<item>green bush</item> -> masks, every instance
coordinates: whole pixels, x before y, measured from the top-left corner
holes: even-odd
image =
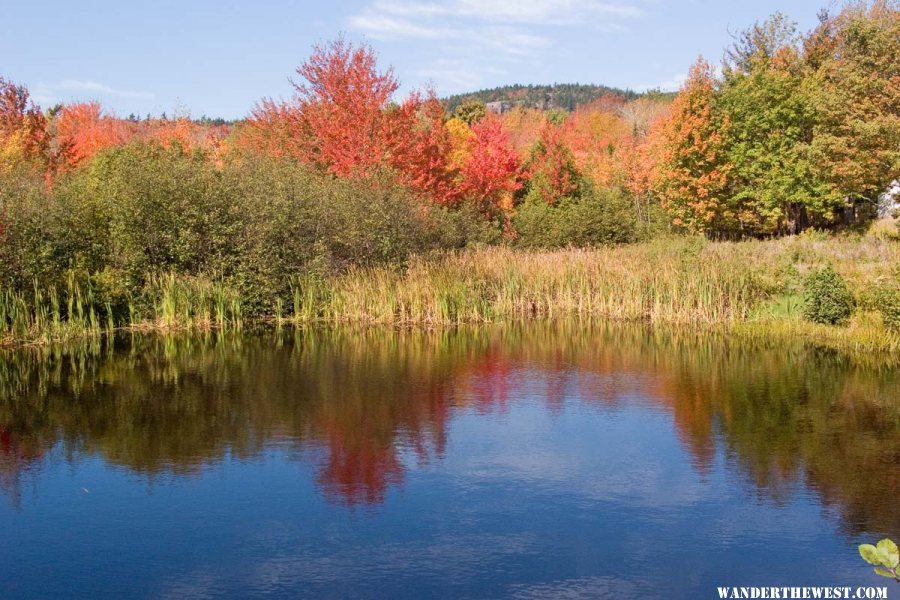
[[[826,266],[809,273],[805,281],[804,298],[804,314],[805,318],[816,323],[827,324],[841,324],[846,322],[853,313],[853,299],[846,284],[841,276],[831,266]]]
[[[874,308],[880,312],[882,316],[884,324],[889,328],[895,330],[900,331],[900,283],[890,283],[878,287],[875,291],[874,296]]]
[[[590,191],[580,197],[562,199],[557,206],[551,206],[539,198],[529,195],[518,208],[513,220],[513,225],[518,235],[516,244],[525,247],[597,246],[629,243],[637,240],[637,222],[632,203],[626,195],[615,190],[606,189]]]
[[[353,266],[402,266],[410,254],[456,239],[461,246],[476,238],[489,239],[490,223],[477,222],[468,214],[438,215],[385,173],[364,179],[338,179],[311,171],[293,162],[248,158],[217,167],[204,153],[186,151],[176,145],[168,149],[156,144],[137,143],[101,152],[85,166],[57,179],[51,192],[39,177],[4,176],[0,184],[2,239],[0,246],[0,285],[18,292],[63,287],[71,275],[92,289],[100,310],[110,309],[117,323],[125,322],[133,309],[149,314],[159,291],[152,283],[165,273],[188,279],[201,278],[239,290],[247,314],[269,313],[279,298],[284,305],[290,298],[292,280],[309,275],[328,275]]]
[[[54,217],[58,214],[51,199],[39,177],[19,172],[0,175],[0,285],[17,291],[30,288],[34,280],[43,281],[59,278],[61,269],[57,262],[58,257],[53,239],[57,233],[51,233],[51,228],[58,231]]]
[[[225,167],[226,176],[233,184],[246,218],[246,229],[234,246],[240,261],[233,278],[244,298],[248,313],[268,311],[278,299],[289,306],[292,280],[310,275],[322,276],[341,271],[350,266],[403,265],[411,253],[425,249],[434,242],[426,208],[405,189],[391,182],[389,177],[381,176],[365,179],[337,179],[319,174],[293,162],[249,159]]]
[[[502,227],[500,219],[488,220],[470,203],[465,203],[461,206],[452,208],[442,207],[434,207],[429,210],[428,247],[447,249],[457,249],[495,244],[500,242],[502,238]]]
[[[228,274],[235,266],[235,243],[241,239],[245,215],[234,192],[224,176],[202,152],[186,152],[176,145],[168,149],[156,144],[132,144],[103,153],[62,185],[57,195],[61,203],[72,208],[71,229],[99,242],[84,250],[90,253],[90,270],[108,265],[121,271],[138,283],[146,273],[171,271],[193,275],[204,273]]]

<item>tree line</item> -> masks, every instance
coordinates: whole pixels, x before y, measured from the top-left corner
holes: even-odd
[[[784,15],[777,14],[741,34],[717,68],[701,57],[691,69],[687,81],[673,100],[665,94],[639,96],[611,90],[570,112],[519,107],[501,116],[486,114],[480,100],[453,101],[453,112],[432,93],[418,92],[395,102],[399,82],[391,68],[380,71],[373,48],[339,40],[316,47],[311,57],[297,69],[296,96],[287,102],[261,101],[244,120],[231,126],[184,118],[135,120],[116,118],[95,102],[65,105],[43,112],[30,101],[27,89],[0,79],[0,167],[7,173],[25,164],[43,171],[48,181],[89,162],[102,150],[138,141],[202,151],[215,163],[250,154],[291,159],[334,177],[364,176],[385,168],[424,201],[451,207],[469,204],[489,219],[503,220],[507,234],[517,235],[509,221],[519,213],[535,212],[539,221],[558,217],[548,209],[566,209],[603,189],[625,193],[644,221],[657,211],[667,227],[714,236],[765,236],[794,233],[808,227],[831,228],[872,217],[878,196],[900,173],[900,20],[897,2],[883,1],[849,4],[835,16],[822,11],[816,28],[802,36]],[[603,209],[596,201],[586,213]],[[580,93],[584,86],[567,86]]]
[[[524,247],[585,246],[627,243],[677,231],[717,238],[767,237],[864,224],[875,217],[877,196],[900,175],[900,9],[894,0],[849,4],[836,14],[821,13],[818,26],[803,34],[779,13],[741,33],[718,66],[699,58],[678,95],[607,93],[570,111],[518,107],[501,115],[490,114],[479,100],[462,101],[453,110],[427,89],[398,100],[399,81],[391,68],[380,68],[373,48],[340,39],[319,45],[297,70],[293,98],[286,101],[263,99],[241,122],[225,123],[177,116],[142,119],[119,118],[95,102],[65,104],[42,111],[24,87],[0,78],[0,286],[19,292],[81,279],[94,287],[110,313],[119,314],[147,289],[155,272],[226,279],[249,304],[270,311],[272,298],[289,298],[291,281],[302,275],[376,263],[402,264],[411,253],[479,244],[507,244]]]

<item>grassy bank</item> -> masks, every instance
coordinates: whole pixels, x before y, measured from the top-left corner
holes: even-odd
[[[900,334],[884,322],[896,308],[900,243],[871,237],[832,237],[812,235],[768,241],[710,242],[697,238],[674,238],[614,248],[529,251],[499,247],[413,256],[406,268],[355,267],[333,276],[311,275],[291,279],[288,297],[272,298],[267,319],[281,324],[346,323],[387,325],[444,326],[471,323],[571,317],[637,321],[723,330],[740,336],[805,338],[814,344],[854,353],[900,353]],[[31,298],[5,292],[0,310],[4,342],[43,342],[80,335],[99,335],[112,328],[172,329],[237,328],[249,320],[241,315],[242,297],[235,286],[198,277],[180,278],[171,275],[156,278],[150,300],[128,309],[129,321],[121,324],[103,321],[104,308],[92,304],[92,292],[72,282],[67,290],[35,290]],[[817,324],[804,320],[804,285],[809,272],[828,264],[844,279],[855,307],[848,322],[839,326]]]

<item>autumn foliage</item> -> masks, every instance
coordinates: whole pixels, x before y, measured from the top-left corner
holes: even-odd
[[[44,113],[34,105],[25,88],[0,78],[0,173],[25,163],[51,181],[90,163],[100,152],[130,144],[151,144],[198,153],[217,166],[251,157],[285,160],[334,179],[389,180],[406,188],[422,207],[471,208],[492,222],[509,221],[524,204],[535,201],[555,210],[595,197],[598,189],[628,196],[634,210],[622,229],[652,236],[651,226],[715,237],[769,236],[795,233],[809,227],[834,228],[873,217],[879,194],[900,175],[900,41],[900,14],[894,2],[851,3],[837,15],[823,14],[817,27],[804,36],[780,13],[740,34],[719,68],[700,58],[691,69],[679,93],[610,93],[570,112],[516,106],[496,116],[474,99],[462,103],[451,116],[432,90],[414,91],[399,99],[400,82],[391,68],[380,68],[373,48],[341,38],[315,47],[310,57],[296,69],[292,99],[262,99],[245,119],[227,127],[186,118],[121,119],[95,102],[70,103]],[[605,220],[590,212],[604,209],[602,201],[576,213],[585,219],[579,231]]]
[[[519,165],[519,159],[509,146],[507,136],[497,118],[486,118],[474,125],[469,143],[468,155],[460,171],[460,186],[462,195],[475,200],[483,211],[489,214],[500,207],[510,207],[512,200],[512,193],[519,189],[520,185],[517,176]]]
[[[716,121],[711,108],[714,90],[712,67],[701,59],[693,67],[681,92],[673,102],[670,115],[660,132],[662,139],[660,161],[654,178],[662,204],[671,215],[675,224],[696,232],[734,218],[724,199],[727,184],[728,168],[723,155],[722,132],[728,125],[727,120]]]
[[[46,118],[31,100],[27,89],[23,86],[16,85],[0,77],[0,160],[0,171],[6,166],[10,166],[18,162],[31,160],[40,157],[46,152],[48,143]]]
[[[124,143],[128,136],[128,129],[126,123],[112,116],[103,114],[100,104],[96,102],[65,105],[54,120],[57,148],[56,154],[59,167],[63,169],[72,169],[91,159],[95,154],[103,149]]]

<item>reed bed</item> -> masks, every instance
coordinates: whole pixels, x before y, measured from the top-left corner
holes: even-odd
[[[0,345],[7,345],[19,342],[42,343],[78,337],[90,337],[100,335],[104,327],[109,328],[112,324],[101,322],[91,286],[80,285],[71,275],[63,286],[43,289],[35,283],[30,293],[18,293],[8,289],[0,289]]]
[[[149,279],[146,295],[150,300],[149,314],[144,315],[138,310],[130,310],[131,315],[129,326],[133,328],[145,328],[165,330],[223,328],[240,329],[243,323],[241,298],[238,293],[223,282],[194,277],[186,278],[171,273],[160,276],[154,276]]]
[[[188,278],[167,274],[150,276],[141,298],[127,299],[127,318],[116,318],[114,307],[98,299],[95,289],[90,283],[78,282],[72,274],[63,285],[44,289],[36,284],[28,294],[0,288],[0,345],[41,344],[87,337],[99,337],[120,329],[159,331],[218,328],[241,329],[243,321],[240,298],[236,292],[223,283],[195,277]]]
[[[830,348],[858,352],[900,352],[900,334],[883,326],[878,315],[866,302],[872,288],[899,275],[900,243],[872,238],[829,237],[812,235],[768,241],[714,242],[691,238],[675,238],[612,248],[527,251],[498,246],[414,257],[405,268],[355,267],[333,276],[307,275],[290,280],[290,296],[272,299],[270,313],[260,317],[281,324],[344,323],[398,326],[454,326],[459,324],[575,317],[590,319],[634,321],[728,331],[729,335],[803,338]],[[156,330],[191,329],[240,329],[245,321],[240,294],[223,280],[166,274],[150,277],[142,299],[129,299],[127,319],[116,322],[109,306],[99,306],[89,286],[79,286],[72,278],[62,290],[34,290],[29,295],[0,290],[0,338],[5,342],[42,342],[80,335],[98,336],[117,328]],[[807,271],[829,263],[846,279],[859,306],[851,325],[839,327],[816,325],[803,321],[794,301]]]
[[[354,269],[337,278],[321,282],[315,296],[321,300],[316,310],[302,310],[297,316],[302,320],[316,319],[335,322],[362,322],[388,324],[423,324],[440,325],[528,318],[549,318],[572,315],[672,323],[719,323],[744,319],[761,295],[748,270],[727,269],[716,255],[681,256],[664,254],[649,261],[637,247],[614,250],[567,250],[548,252],[529,252],[498,248],[417,258],[403,271],[380,268]]]

